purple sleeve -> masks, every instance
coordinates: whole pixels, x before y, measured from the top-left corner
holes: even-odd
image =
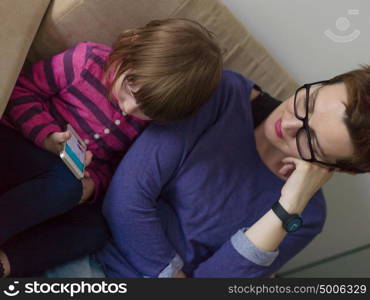
[[[307,224],[294,233],[289,233],[282,242],[277,250],[272,252],[265,251],[258,248],[244,235],[244,230],[240,230],[227,241],[208,259],[200,264],[193,272],[193,277],[242,277],[246,278],[269,277],[276,272],[286,263],[309,244],[317,234],[321,232],[323,224],[311,222]]]
[[[167,273],[176,253],[165,234],[157,210],[157,201],[163,186],[171,179],[181,159],[183,148],[183,140],[170,137],[171,143],[165,142],[169,140],[166,136],[168,132],[158,126],[148,128],[142,135],[131,147],[118,167],[110,184],[104,200],[103,213],[111,229],[115,246],[124,260],[129,262],[143,277],[157,277]]]

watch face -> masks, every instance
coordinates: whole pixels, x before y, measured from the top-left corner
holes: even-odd
[[[294,232],[300,228],[302,224],[303,223],[301,218],[299,217],[295,217],[287,221],[285,228],[287,232]]]

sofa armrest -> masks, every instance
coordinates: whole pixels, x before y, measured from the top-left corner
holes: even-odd
[[[31,44],[33,40],[43,16],[49,4],[50,0],[34,0],[30,1],[18,0],[0,0],[0,18],[1,22],[0,33],[0,117],[4,111],[11,93],[24,62]]]

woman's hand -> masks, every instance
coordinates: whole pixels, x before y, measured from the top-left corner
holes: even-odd
[[[286,157],[281,161],[285,164],[278,172],[287,180],[281,191],[281,197],[280,202],[286,210],[291,213],[301,213],[310,199],[333,175],[334,171],[326,167],[313,163],[307,162],[303,160],[291,157]]]
[[[68,131],[64,131],[66,132],[55,132],[51,133],[46,137],[44,141],[44,145],[45,149],[57,155],[59,155],[61,151],[62,153],[64,143],[71,137],[71,133]]]

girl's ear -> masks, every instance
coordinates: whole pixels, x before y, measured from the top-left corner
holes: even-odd
[[[138,84],[136,84],[128,83],[128,85],[132,93],[136,93],[138,92],[140,88]]]

